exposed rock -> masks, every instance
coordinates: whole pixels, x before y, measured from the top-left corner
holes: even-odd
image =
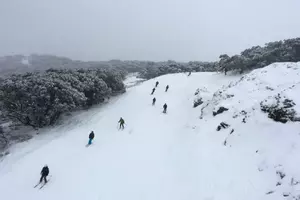
[[[282,183],[281,182],[277,182],[276,186],[280,186]]]
[[[284,198],[285,197],[287,197],[291,194],[287,193],[283,193]]]
[[[290,185],[294,186],[299,184],[300,182],[296,180],[293,178],[291,178],[291,180]]]
[[[220,107],[219,108],[216,112],[214,110],[213,112],[213,116],[215,116],[229,110],[229,109],[222,106]]]
[[[194,100],[193,108],[194,106],[194,108],[202,104],[203,103],[202,98],[197,98],[199,99]]]
[[[274,191],[270,191],[266,193],[268,195],[274,193]]]
[[[266,86],[266,89],[271,91],[275,90],[274,89],[268,86]]]
[[[217,131],[220,131],[221,129],[225,129],[229,127],[229,125],[224,122],[221,122],[219,126],[218,124]]]
[[[286,175],[281,171],[277,171],[276,174],[281,178],[279,179],[283,179]]]

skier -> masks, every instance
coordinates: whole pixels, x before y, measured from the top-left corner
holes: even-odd
[[[156,99],[157,98],[153,98],[152,106],[153,105],[155,105]]]
[[[167,85],[165,91],[166,93],[168,91],[169,87],[169,85]]]
[[[191,70],[188,75],[189,77],[191,74]]]
[[[49,169],[47,165],[46,165],[42,168],[40,182],[39,183],[43,182],[42,181],[43,179],[46,185],[47,181],[46,177],[47,177],[49,173]]]
[[[153,88],[151,95],[153,95],[155,91],[155,88]]]
[[[119,121],[117,122],[120,123],[119,129],[122,129],[120,128],[124,129],[124,126],[125,122],[123,118],[121,117]]]
[[[157,87],[159,83],[157,80],[155,87]]]
[[[167,104],[165,103],[163,107],[164,111],[163,109],[163,113],[166,113],[167,109]]]
[[[92,143],[93,138],[94,140],[95,135],[93,131],[91,131],[91,133],[89,135],[89,140],[88,145],[91,145]]]

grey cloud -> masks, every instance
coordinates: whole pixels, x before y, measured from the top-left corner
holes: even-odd
[[[0,55],[40,53],[60,55],[75,59],[88,60],[130,59],[141,60],[175,60],[179,61],[198,60],[204,60],[209,61],[218,59],[219,55],[223,53],[234,54],[254,45],[261,45],[267,42],[300,36],[300,0],[185,0],[153,0],[149,1],[137,0],[28,0],[0,0]]]

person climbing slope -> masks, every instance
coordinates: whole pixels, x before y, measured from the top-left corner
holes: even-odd
[[[155,88],[153,88],[151,95],[153,95],[155,91]]]
[[[155,105],[156,99],[157,98],[153,98],[152,105]]]
[[[159,82],[157,81],[155,86],[156,88],[159,84]]]
[[[168,91],[169,87],[169,85],[167,85],[165,91],[166,93]]]
[[[167,105],[166,102],[163,106],[163,110],[164,108],[163,113],[165,113],[167,112]]]
[[[124,129],[124,126],[125,122],[123,118],[121,117],[119,121],[117,122],[120,124],[119,129],[122,129],[120,128]]]
[[[93,131],[91,131],[90,135],[89,133],[89,138],[88,145],[91,145],[92,143],[93,138],[94,140],[95,135]]]

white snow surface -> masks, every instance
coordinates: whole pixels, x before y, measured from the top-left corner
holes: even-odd
[[[143,82],[144,81],[145,81],[144,79],[136,77],[138,76],[138,73],[132,73],[128,75],[125,80],[124,83],[126,86],[126,88],[129,88],[137,85]]]
[[[60,126],[48,130],[28,142],[16,145],[11,152],[0,164],[0,199],[17,200],[23,199],[30,200],[163,200],[259,200],[300,199],[300,169],[300,122],[279,123],[272,120],[260,110],[260,102],[279,93],[291,99],[296,103],[295,110],[300,114],[300,63],[276,63],[262,69],[255,70],[242,78],[213,73],[194,73],[188,77],[183,74],[166,75],[144,82],[137,86],[129,88],[125,94],[113,99],[110,103],[80,114]],[[43,189],[33,188],[39,178],[39,172],[46,163],[50,169],[50,181]],[[205,103],[193,109],[194,94],[198,87]],[[90,130],[95,131],[95,138],[91,147],[85,147]],[[126,125],[124,130],[117,130],[117,122],[121,116],[125,119]],[[229,110],[214,117],[212,113],[220,106],[226,106]],[[230,124],[229,128],[215,131],[221,121]],[[157,79],[160,83],[153,97],[150,94]],[[162,107],[164,103],[168,104],[168,114],[162,114]],[[239,114],[243,110],[247,113],[246,123],[241,123],[245,115]],[[157,100],[155,106],[150,105],[154,96]],[[170,85],[169,92],[164,91],[166,84]],[[200,120],[201,108],[204,112]],[[280,178],[280,173],[286,176]],[[229,134],[233,128],[233,133]]]
[[[29,66],[30,64],[28,57],[24,57],[21,61],[22,64],[25,65]]]

